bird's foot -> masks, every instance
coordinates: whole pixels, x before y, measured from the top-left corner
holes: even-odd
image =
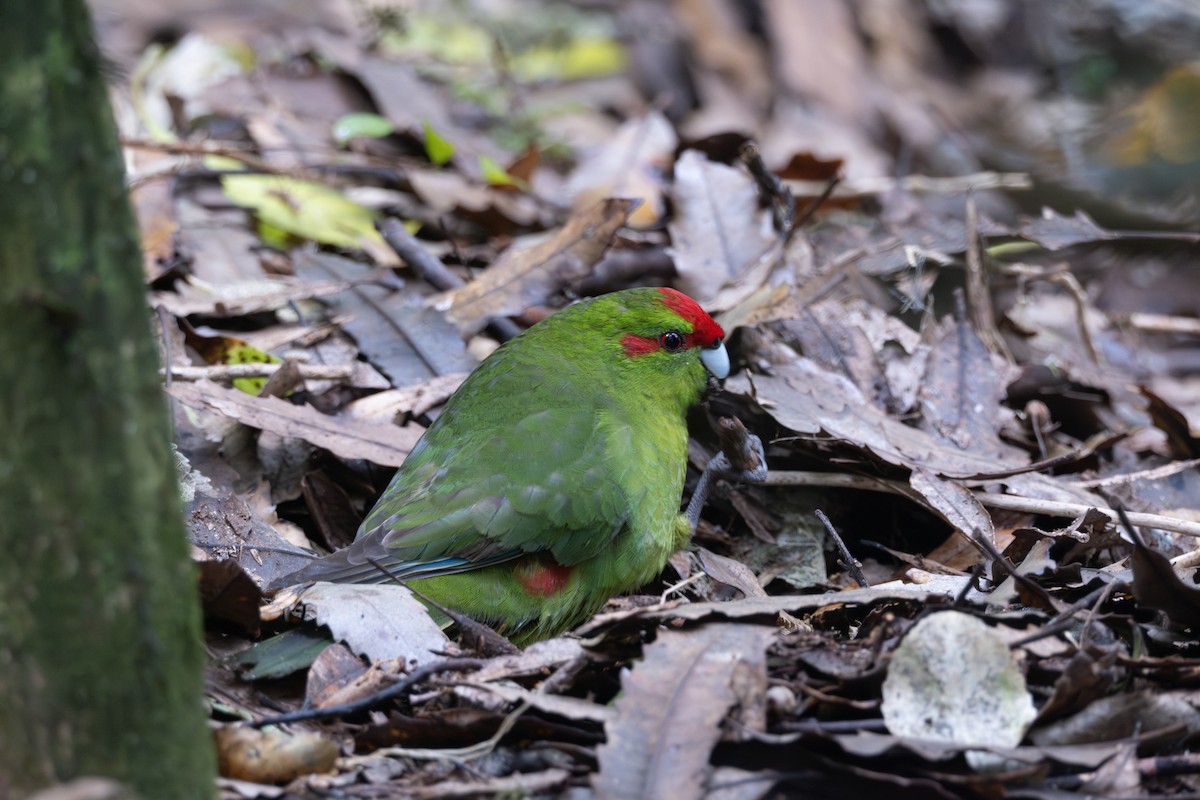
[[[766,479],[768,473],[764,447],[759,437],[748,432],[740,421],[735,418],[722,418],[717,427],[722,449],[705,467],[684,515],[694,532],[700,515],[714,481],[720,479],[737,482],[760,483]]]

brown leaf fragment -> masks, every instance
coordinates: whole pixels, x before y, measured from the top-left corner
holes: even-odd
[[[617,230],[625,224],[629,214],[638,205],[635,199],[609,198],[574,216],[558,232],[530,247],[508,250],[475,280],[463,287],[436,297],[438,305],[449,304],[447,316],[465,332],[477,333],[492,317],[517,315],[534,305],[547,303],[557,292],[587,276],[604,254]]]
[[[1016,375],[1013,369],[1005,369],[1001,360],[993,357],[980,337],[962,320],[945,323],[930,353],[920,395],[923,428],[945,443],[979,455],[993,455],[1013,462],[1021,458],[1021,451],[1001,441],[997,432],[1000,422],[1001,402],[1007,385]]]
[[[385,466],[400,466],[423,432],[418,426],[409,425],[402,428],[385,424],[377,425],[336,419],[307,406],[298,406],[273,397],[253,397],[235,389],[227,389],[208,382],[199,382],[191,385],[175,384],[166,388],[167,392],[185,404],[228,416],[246,425],[283,436],[299,438],[344,458],[363,459]]]
[[[704,797],[712,767],[709,762],[711,750],[721,737],[721,721],[738,700],[735,684],[739,670],[766,671],[765,650],[774,633],[771,628],[740,624],[715,624],[688,631],[662,631],[655,643],[646,648],[644,660],[622,678],[622,694],[615,704],[617,718],[605,726],[607,743],[597,749],[599,772],[593,776],[593,787],[599,800],[624,800],[628,798],[685,800]]]
[[[381,687],[376,686],[371,690],[359,693],[347,694],[343,689],[359,680],[367,671],[368,667],[343,644],[334,643],[321,651],[310,667],[307,675],[305,691],[305,707],[327,707],[340,705],[370,694]]]
[[[390,379],[394,386],[406,386],[444,374],[470,371],[475,365],[455,327],[447,322],[442,313],[427,306],[425,296],[411,285],[400,288],[368,283],[374,271],[368,266],[343,257],[321,252],[307,252],[297,257],[295,267],[298,275],[315,278],[338,278],[354,286],[332,298],[336,308],[350,318],[341,326],[353,339],[364,356]]]
[[[256,636],[260,626],[259,607],[263,593],[235,560],[207,560],[199,563],[200,590],[204,613],[207,618],[225,620],[231,622]]]
[[[731,558],[714,553],[702,547],[696,547],[696,553],[701,567],[706,575],[715,580],[738,589],[747,597],[767,597],[767,594],[759,584],[754,572],[746,565]]]
[[[404,662],[400,659],[389,659],[375,662],[368,666],[347,647],[339,643],[334,643],[322,650],[308,671],[305,693],[305,708],[334,708],[357,702],[383,691],[396,682],[404,668]]]
[[[1093,701],[1075,715],[1030,731],[1030,740],[1041,747],[1094,742],[1111,742],[1140,734],[1149,735],[1157,730],[1183,724],[1193,731],[1200,729],[1200,714],[1188,701],[1186,692],[1169,692],[1160,694],[1148,689],[1111,695]]]
[[[1074,653],[1055,682],[1052,696],[1039,711],[1038,722],[1042,724],[1068,716],[1085,708],[1092,702],[1106,695],[1119,677],[1119,672],[1113,669],[1116,653],[1108,653],[1098,660],[1089,653],[1081,650]]]
[[[336,550],[349,545],[353,540],[362,516],[355,510],[346,491],[323,470],[314,470],[304,475],[301,480],[302,497],[316,525],[322,543],[328,550]]]
[[[1200,588],[1184,583],[1167,558],[1149,547],[1136,529],[1126,526],[1133,541],[1133,552],[1131,556],[1131,564],[1133,575],[1133,594],[1141,605],[1161,611],[1175,623],[1194,629],[1200,624]]]
[[[923,467],[915,467],[910,477],[910,485],[926,500],[936,513],[969,538],[982,537],[991,543],[994,539],[994,528],[990,515],[968,488],[957,482],[941,478]]]
[[[1078,244],[1120,238],[1119,235],[1104,229],[1097,224],[1084,211],[1077,211],[1073,217],[1065,217],[1048,208],[1043,210],[1042,217],[1028,220],[1021,227],[1019,232],[1021,236],[1040,245],[1048,250],[1058,250]]]

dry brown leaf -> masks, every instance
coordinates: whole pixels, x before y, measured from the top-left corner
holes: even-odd
[[[567,181],[567,190],[575,209],[585,209],[608,197],[638,198],[643,202],[629,215],[629,225],[644,228],[656,225],[661,221],[664,211],[665,176],[669,170],[678,139],[671,124],[661,112],[652,111],[644,116],[626,120],[608,140],[593,152],[584,157]]]
[[[439,215],[455,214],[476,217],[492,212],[498,213],[513,227],[532,227],[542,222],[543,212],[534,198],[526,193],[507,191],[500,187],[477,183],[458,173],[412,168],[406,174],[414,191],[429,209]]]
[[[1152,549],[1137,531],[1131,531],[1134,549],[1131,558],[1133,577],[1133,593],[1139,604],[1162,612],[1175,623],[1195,630],[1200,624],[1200,588],[1183,580],[1166,557]]]
[[[1022,458],[1022,451],[1002,441],[998,434],[1004,411],[1001,405],[1007,385],[1017,377],[1018,370],[990,353],[983,341],[966,323],[949,321],[941,325],[942,329],[930,352],[925,377],[919,395],[922,414],[921,427],[945,443],[980,456],[991,456],[1016,462]]]
[[[336,308],[348,317],[342,327],[354,340],[362,354],[388,377],[394,386],[407,386],[441,374],[469,371],[476,366],[457,331],[438,310],[427,307],[424,295],[413,285],[396,288],[366,282],[374,272],[370,266],[342,257],[322,252],[308,252],[297,258],[295,267],[298,275],[315,278],[338,278],[353,284],[349,290],[341,293],[332,301]]]
[[[824,431],[835,439],[869,450],[890,463],[912,468],[922,466],[937,474],[948,477],[968,477],[978,474],[990,474],[1002,469],[1024,466],[1029,460],[1023,456],[1000,458],[958,449],[939,441],[929,433],[908,426],[884,413],[868,402],[854,385],[841,376],[823,369],[807,358],[800,358],[793,362],[774,366],[775,375],[754,375],[753,383],[757,399],[777,421],[796,432],[812,434]],[[749,393],[749,380],[736,375],[726,383],[727,389]]]
[[[770,102],[773,90],[769,76],[770,70],[764,53],[755,37],[740,24],[738,4],[727,0],[677,0],[672,4],[679,24],[691,44],[694,57],[711,72],[726,79],[729,88],[751,107],[757,109],[763,108]],[[701,109],[711,103],[711,98],[706,97]]]
[[[375,393],[351,402],[341,411],[341,416],[354,421],[392,422],[406,415],[418,416],[443,403],[458,389],[468,376],[464,371],[431,378],[415,385]]]
[[[687,150],[676,163],[674,194],[676,214],[669,226],[679,279],[679,288],[711,311],[733,307],[763,285],[774,263],[768,256],[780,243],[773,229],[770,211],[759,208],[757,189],[753,178],[743,170],[710,161],[698,150]],[[713,303],[723,288],[736,286],[738,291],[718,304]]]
[[[176,285],[176,291],[155,292],[153,302],[180,317],[196,314],[208,316],[231,317],[278,309],[291,302],[336,294],[348,288],[350,284],[339,281],[304,281],[291,278],[269,278],[216,285],[206,284],[198,278],[193,277]]]
[[[644,659],[622,678],[622,693],[615,703],[616,718],[604,726],[608,742],[597,749],[599,771],[592,779],[599,800],[622,800],[629,798],[685,800],[704,797],[712,767],[709,762],[711,750],[721,737],[720,722],[738,699],[735,683],[741,671],[766,672],[766,647],[775,632],[771,628],[739,624],[714,624],[687,631],[662,631],[655,642],[645,649]]]
[[[969,538],[981,537],[992,543],[995,537],[994,528],[990,515],[969,489],[957,482],[941,478],[924,467],[917,466],[913,469],[909,484],[926,500],[936,513]]]
[[[700,565],[705,574],[715,580],[737,589],[748,597],[768,597],[767,593],[759,584],[754,572],[746,565],[739,561],[713,552],[698,546],[695,551]]]
[[[532,305],[545,303],[563,288],[585,277],[604,254],[617,230],[624,225],[630,212],[638,204],[635,199],[609,198],[574,216],[553,235],[528,248],[507,251],[475,280],[465,286],[434,298],[439,307],[448,306],[447,316],[465,332],[478,332],[493,317],[519,314]]]
[[[874,89],[879,80],[872,73],[862,34],[856,22],[854,8],[837,0],[809,0],[803,4],[787,0],[767,0],[763,5],[765,29],[772,39],[776,70],[783,85],[798,96],[806,98],[825,114],[838,117],[863,129],[873,129],[878,118]]]
[[[189,385],[176,383],[165,390],[186,405],[211,411],[237,420],[246,425],[283,436],[300,438],[344,458],[363,459],[385,466],[400,466],[424,431],[418,426],[411,424],[402,428],[391,425],[376,425],[337,419],[324,414],[309,406],[298,406],[273,397],[255,397],[235,389],[228,389],[209,382],[199,382]]]

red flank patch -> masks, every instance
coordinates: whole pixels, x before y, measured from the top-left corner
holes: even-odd
[[[529,556],[519,560],[515,568],[515,575],[527,593],[533,596],[542,597],[552,596],[564,589],[574,571],[574,567],[559,564],[549,557]]]

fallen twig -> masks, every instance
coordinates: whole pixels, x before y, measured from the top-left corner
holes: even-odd
[[[848,488],[886,492],[912,498],[911,488],[904,482],[845,474],[799,471],[771,471],[761,485],[769,486],[821,486],[835,488]],[[986,507],[1065,518],[1074,518],[1093,508],[1106,515],[1112,524],[1118,523],[1117,511],[1109,508],[984,492],[973,492],[976,499]],[[1153,528],[1200,537],[1200,523],[1174,517],[1138,512],[1126,512],[1134,525]]]

